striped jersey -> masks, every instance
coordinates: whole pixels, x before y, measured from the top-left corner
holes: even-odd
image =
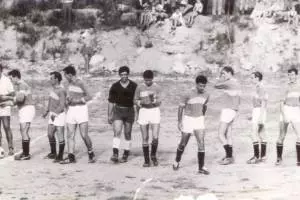
[[[59,114],[63,112],[64,112],[66,97],[66,93],[65,89],[61,86],[52,89],[49,94],[49,106],[48,108],[50,112],[55,112],[53,113]]]
[[[144,83],[139,85],[138,85],[136,90],[135,92],[135,96],[134,98],[135,102],[138,101],[140,101],[142,105],[152,105],[153,103],[154,98],[155,98],[157,103],[156,102],[155,106],[158,107],[161,101],[160,98],[161,88],[158,84],[154,83],[150,86],[148,86]]]
[[[265,89],[263,84],[261,83],[256,86],[255,91],[252,96],[254,97],[252,99],[253,103],[253,107],[255,108],[260,107],[262,106],[262,102],[267,100],[268,99],[268,95]]]
[[[67,93],[67,98],[76,99],[80,99],[87,96],[88,95],[83,83],[82,81],[83,80],[77,79],[67,85],[66,91]]]
[[[300,106],[299,100],[300,96],[300,87],[298,83],[296,82],[297,83],[292,83],[288,84],[288,86],[285,92],[285,95],[284,104],[288,106]]]
[[[203,116],[203,106],[208,102],[209,98],[209,94],[206,92],[202,93],[198,93],[198,92],[195,88],[193,91],[186,95],[181,99],[180,106],[184,106],[184,113],[186,116],[193,117],[198,117]]]
[[[223,108],[226,109],[226,108],[234,110],[238,110],[240,102],[241,88],[240,84],[237,79],[233,78],[230,79],[220,83],[219,82],[217,86],[214,86],[218,89],[223,89],[223,93],[224,92],[222,97],[223,99]]]
[[[24,106],[27,105],[34,105],[34,103],[32,95],[31,89],[27,83],[22,80],[21,79],[18,83],[14,84],[14,88],[17,94],[18,93],[23,93],[25,96],[24,102],[22,104],[18,104],[18,106],[19,108]]]

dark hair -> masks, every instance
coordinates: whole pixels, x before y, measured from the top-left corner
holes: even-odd
[[[76,70],[73,65],[69,65],[63,69],[63,72],[67,74],[70,74],[74,76],[76,75]]]
[[[20,79],[21,79],[21,74],[19,70],[15,69],[13,70],[11,70],[8,74],[8,76],[16,77]]]
[[[234,71],[232,67],[228,66],[225,66],[222,70],[222,71],[226,71],[228,74],[228,72],[232,74],[233,75],[234,75]]]
[[[127,72],[129,75],[130,71],[130,70],[128,66],[122,66],[119,68],[119,72],[118,70],[119,74],[120,74],[124,72]]]
[[[288,73],[294,72],[297,76],[298,74],[298,69],[297,69],[293,67],[293,68],[288,69]]]
[[[149,79],[153,79],[154,78],[154,74],[152,70],[146,70],[145,72],[144,70],[143,77],[144,78]]]
[[[252,73],[254,76],[254,77],[259,79],[260,82],[263,78],[263,76],[261,72],[257,71],[256,71]]]
[[[51,72],[50,75],[54,75],[55,79],[57,79],[59,82],[59,84],[62,80],[62,76],[59,72],[55,71],[53,72]]]
[[[195,80],[196,84],[200,83],[203,84],[207,84],[208,81],[206,76],[202,75],[198,75]]]

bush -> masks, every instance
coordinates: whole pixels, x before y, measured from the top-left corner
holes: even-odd
[[[14,16],[19,16],[23,17],[30,13],[32,9],[36,8],[36,2],[31,0],[21,0],[23,1],[19,1],[15,3],[14,4],[10,11],[10,14]]]
[[[32,25],[24,24],[22,24],[17,27],[17,31],[18,31],[26,34],[21,37],[21,42],[24,44],[28,44],[33,47],[40,38],[40,32],[35,29]]]

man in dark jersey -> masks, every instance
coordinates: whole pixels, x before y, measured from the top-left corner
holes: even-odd
[[[62,79],[62,75],[58,72],[55,71],[50,73],[50,80],[52,87],[52,88],[49,94],[48,108],[44,114],[43,115],[44,119],[49,113],[48,132],[48,136],[50,147],[51,152],[47,155],[47,158],[52,159],[54,159],[54,162],[58,162],[62,161],[65,145],[64,135],[65,117],[65,108],[66,96],[66,92],[63,86],[60,84]],[[57,133],[57,137],[59,141],[59,152],[57,155],[56,146],[56,142],[55,133]]]
[[[116,163],[120,160],[118,158],[119,154],[119,150],[121,141],[120,139],[122,130],[124,128],[125,141],[124,142],[124,152],[120,162],[127,162],[130,150],[131,142],[131,138],[132,126],[135,120],[134,98],[134,94],[137,87],[136,83],[128,79],[128,76],[130,72],[129,68],[127,66],[123,66],[119,68],[119,74],[121,79],[113,84],[110,89],[109,93],[108,104],[108,123],[113,125],[114,136],[113,141],[113,154],[110,160]]]
[[[88,109],[87,102],[92,99],[90,94],[86,86],[83,81],[77,78],[75,69],[71,64],[63,69],[64,75],[68,82],[68,85],[66,89],[67,95],[66,99],[67,107],[66,119],[67,129],[68,153],[68,158],[60,162],[62,164],[75,163],[76,161],[74,152],[75,150],[75,135],[77,127],[78,127],[82,138],[87,148],[88,152],[88,158],[89,156],[88,163],[95,163],[95,155],[93,150],[92,143],[91,139],[88,133],[88,123],[89,119],[88,114]]]
[[[194,134],[197,141],[198,147],[198,151],[197,155],[198,159],[198,173],[208,175],[209,172],[204,166],[205,151],[204,142],[205,127],[204,123],[207,106],[206,106],[209,99],[209,94],[205,90],[207,82],[207,78],[202,75],[198,75],[195,81],[197,87],[191,90],[188,94],[184,95],[180,103],[178,110],[178,128],[181,132],[181,139],[177,149],[175,161],[173,165],[173,170],[178,170],[180,163],[182,155],[191,135]]]

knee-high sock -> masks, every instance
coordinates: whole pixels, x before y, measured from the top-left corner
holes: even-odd
[[[265,157],[266,155],[267,142],[261,142],[261,157]]]
[[[198,164],[199,170],[203,168],[204,164],[205,154],[205,152],[198,152],[198,156],[197,154],[198,158]]]
[[[300,142],[297,142],[296,145],[297,159],[297,163],[300,164]]]
[[[283,159],[282,158],[283,148],[283,144],[281,144],[277,143],[276,147],[277,151],[277,158]]]
[[[158,146],[158,139],[153,139],[151,145],[151,157],[156,157],[156,154]]]
[[[150,162],[149,151],[149,145],[147,144],[143,144],[143,151],[144,155],[145,163],[149,163]]]
[[[178,145],[178,148],[177,149],[175,161],[178,162],[182,161],[181,160],[181,158],[185,148],[186,147],[182,145]]]
[[[254,156],[257,158],[259,158],[259,143],[257,142],[253,142],[253,144]]]

